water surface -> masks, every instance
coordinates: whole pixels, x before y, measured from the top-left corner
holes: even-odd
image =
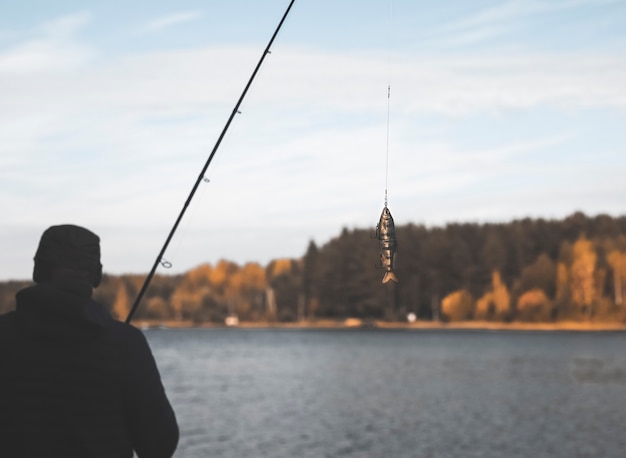
[[[176,458],[311,457],[492,457],[496,458],[530,457],[626,457],[626,332],[548,332],[453,330],[355,330],[167,329],[146,331],[181,427],[181,439]]]

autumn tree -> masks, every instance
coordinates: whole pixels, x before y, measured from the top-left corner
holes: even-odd
[[[491,287],[476,303],[475,318],[482,319],[486,319],[505,320],[510,318],[511,304],[511,298],[507,286],[504,284],[498,271],[494,271],[492,275],[492,282]]]
[[[251,262],[246,264],[232,275],[227,291],[229,303],[232,304],[230,312],[236,314],[240,319],[251,320],[257,320],[261,318],[263,312],[264,296],[267,285],[266,280],[266,270],[258,263]]]
[[[540,289],[549,297],[553,297],[556,292],[557,276],[557,267],[554,261],[545,253],[541,253],[534,262],[523,269],[519,278],[515,283],[515,293],[519,295],[527,291],[535,289]]]
[[[204,264],[188,271],[181,279],[179,284],[171,295],[171,304],[174,311],[174,318],[177,320],[204,320],[209,319],[210,313],[206,306],[207,304],[206,298],[214,294],[211,280],[212,276],[217,276],[221,278],[227,276],[220,271],[216,274],[214,273],[215,269],[209,264]],[[225,263],[217,266],[224,270],[230,267],[230,263]],[[217,319],[222,319],[225,315],[224,311]]]
[[[470,293],[466,290],[458,290],[447,295],[441,302],[441,310],[445,318],[450,321],[464,321],[472,319],[473,307],[473,299]]]
[[[381,285],[381,272],[374,267],[378,260],[378,241],[370,235],[374,229],[343,229],[338,236],[319,246],[311,242],[301,258],[271,263],[265,268],[253,263],[242,266],[223,260],[214,265],[204,264],[181,275],[155,275],[135,315],[136,319],[178,319],[221,322],[230,311],[247,320],[265,320],[268,305],[278,304],[279,319],[289,320],[315,316],[319,318],[340,318],[404,319],[407,311],[416,312],[420,319],[461,317],[466,296],[451,294],[463,290],[472,298],[478,297],[475,317],[485,319],[504,319],[517,311],[520,319],[539,319],[545,308],[540,303],[553,310],[552,319],[580,318],[582,313],[599,318],[621,319],[625,311],[617,304],[624,303],[625,268],[618,253],[626,254],[626,216],[614,217],[602,214],[591,218],[579,212],[561,220],[523,218],[507,223],[451,223],[438,227],[410,224],[396,227],[398,246],[395,266],[400,282],[392,285]],[[94,292],[94,298],[120,319],[145,282],[145,275],[105,275],[101,285]],[[7,311],[14,307],[15,284],[2,284],[0,288],[0,311]],[[448,315],[443,313],[441,298],[445,298]],[[470,299],[469,316],[473,316],[474,304]],[[546,302],[536,289],[544,292]]]
[[[573,257],[571,266],[569,270],[569,275],[571,298],[573,305],[577,306],[580,311],[587,314],[591,314],[596,292],[595,276],[597,257],[593,244],[586,237],[582,236],[573,245],[572,253]]]
[[[536,288],[525,292],[517,299],[517,317],[520,321],[541,322],[550,321],[552,317],[552,304],[545,292],[542,289]]]
[[[210,286],[214,289],[216,294],[223,296],[230,280],[235,272],[240,268],[236,263],[226,260],[220,260],[215,267],[208,271],[208,278]]]
[[[626,282],[626,253],[615,250],[608,253],[607,260],[613,272],[613,277],[614,299],[616,305],[621,305],[623,301],[623,289]]]

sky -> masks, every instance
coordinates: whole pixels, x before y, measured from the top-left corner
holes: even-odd
[[[386,195],[396,226],[411,223],[432,227],[454,222],[506,222],[523,217],[561,219],[577,211],[622,216],[626,209],[626,0],[454,0],[443,2],[408,0],[296,0],[283,26],[205,174],[163,258],[173,265],[156,272],[176,275],[202,264],[226,259],[240,264],[301,257],[312,240],[320,247],[345,229],[375,229]],[[0,280],[29,279],[39,236],[50,225],[71,223],[86,227],[100,235],[105,273],[148,273],[289,2],[288,0],[171,1],[155,0],[27,0],[0,3],[0,253]],[[377,243],[372,240],[372,261],[378,260]]]

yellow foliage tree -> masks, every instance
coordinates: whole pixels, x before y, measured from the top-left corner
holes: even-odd
[[[569,276],[567,267],[565,263],[561,262],[557,265],[557,270],[556,301],[559,303],[566,303],[569,299]]]
[[[517,315],[520,320],[525,321],[546,321],[551,318],[552,310],[552,304],[543,290],[537,288],[525,292],[517,299]]]
[[[486,292],[481,298],[477,300],[476,305],[475,318],[480,319],[488,319],[492,317],[496,319],[505,319],[510,312],[511,304],[511,298],[507,287],[502,281],[499,271],[492,272],[492,281],[491,290]]]
[[[476,301],[475,309],[474,318],[478,320],[486,320],[490,315],[490,307],[493,301],[493,295],[491,292],[487,292]]]
[[[225,283],[227,287],[225,291],[225,296],[228,298],[233,298],[240,295],[243,290],[246,286],[245,279],[241,270],[237,270],[230,275]]]
[[[504,316],[510,312],[511,298],[507,286],[502,282],[500,273],[496,271],[492,276],[493,298],[494,303],[495,307],[495,312],[497,316]]]
[[[229,261],[224,260],[220,260],[215,268],[211,269],[209,275],[209,279],[211,284],[218,289],[224,288],[228,282],[230,277],[240,268],[236,264]]]
[[[185,276],[185,280],[193,285],[198,285],[205,284],[210,281],[211,276],[213,269],[210,264],[203,264],[187,272]]]
[[[230,268],[230,264],[223,260],[215,269],[209,264],[201,265],[187,272],[180,283],[169,298],[176,320],[189,319],[196,319],[202,312],[203,306],[205,299],[213,294],[213,280],[217,277],[219,287],[224,287],[222,283],[226,281],[228,277],[224,272]]]
[[[615,304],[621,305],[623,301],[623,293],[624,285],[626,282],[626,253],[614,250],[608,254],[607,260],[613,271],[614,295]]]
[[[462,289],[449,294],[441,301],[441,309],[446,318],[452,321],[462,321],[471,319],[472,315],[473,299],[470,293],[466,290]]]
[[[267,272],[267,276],[270,278],[274,278],[286,273],[289,273],[292,269],[292,260],[287,258],[282,258],[284,259],[279,259],[272,261],[268,267]]]
[[[232,272],[227,281],[224,293],[225,298],[229,306],[229,313],[235,313],[243,317],[249,312],[255,297],[259,297],[264,289],[265,271],[258,263],[247,263],[244,267]]]
[[[247,263],[240,271],[243,279],[243,283],[249,288],[264,290],[266,285],[266,277],[265,270],[260,264],[256,263]]]
[[[592,242],[582,235],[576,242],[573,247],[573,258],[569,273],[571,297],[572,303],[582,309],[591,308],[596,295],[595,275],[597,256],[594,248]]]

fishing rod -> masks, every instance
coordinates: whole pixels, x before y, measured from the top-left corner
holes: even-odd
[[[215,144],[209,156],[192,188],[190,193],[186,200],[155,261],[139,292],[137,297],[125,321],[126,323],[130,322],[140,303],[159,265],[162,261],[164,254],[201,182],[205,179],[205,174],[229,127],[236,114],[239,114],[239,108],[259,70],[274,41],[286,18],[295,0],[291,0],[287,8],[259,60],[253,72],[235,106]]]

